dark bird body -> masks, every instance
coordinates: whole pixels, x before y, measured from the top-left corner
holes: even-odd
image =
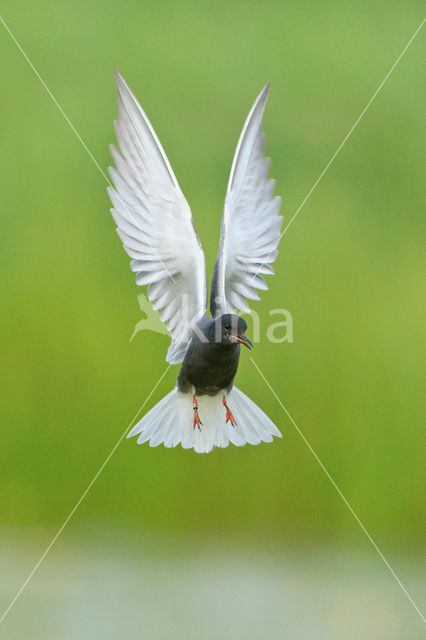
[[[177,379],[178,390],[185,393],[194,389],[196,395],[205,395],[214,396],[221,392],[227,392],[231,390],[238,367],[240,354],[240,341],[247,344],[249,340],[243,335],[248,325],[236,315],[226,314],[215,321],[205,316],[198,324],[198,332],[194,332]],[[237,327],[235,333],[238,338],[234,341],[230,337],[230,333],[225,333],[225,326],[233,326]]]

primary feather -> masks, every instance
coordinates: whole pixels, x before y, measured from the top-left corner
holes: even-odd
[[[241,134],[234,157],[226,195],[222,222],[218,256],[216,262],[211,291],[210,308],[213,316],[249,310],[247,299],[259,299],[256,289],[268,289],[261,274],[274,274],[271,264],[276,259],[282,221],[282,217],[278,215],[282,199],[273,196],[275,181],[268,178],[270,159],[263,156],[264,136],[261,129],[263,114],[269,90],[269,82],[259,95],[248,116]]]
[[[183,361],[194,323],[205,313],[207,301],[205,263],[204,256],[188,204],[180,188],[163,149],[146,115],[120,74],[116,72],[119,95],[119,117],[116,123],[116,132],[119,150],[112,146],[111,151],[116,167],[109,170],[115,188],[107,189],[113,206],[111,212],[117,225],[117,231],[123,243],[123,247],[132,259],[131,268],[136,274],[137,285],[148,285],[148,297],[166,325],[173,339],[166,358],[171,364]]]

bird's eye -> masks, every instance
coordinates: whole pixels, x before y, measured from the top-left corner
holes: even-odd
[[[229,325],[225,325],[224,327],[226,331],[231,331],[231,325],[227,324]]]

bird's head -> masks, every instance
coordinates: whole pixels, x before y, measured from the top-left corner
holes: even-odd
[[[216,319],[214,323],[214,338],[216,342],[220,342],[222,344],[243,344],[251,350],[254,346],[245,334],[247,328],[247,324],[242,318],[235,314],[224,314]]]

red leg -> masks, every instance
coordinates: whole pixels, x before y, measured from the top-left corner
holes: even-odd
[[[226,409],[226,423],[231,422],[232,427],[237,425],[237,424],[235,419],[227,404],[225,395],[223,395],[222,402],[222,403]]]
[[[200,426],[204,423],[202,423],[199,417],[198,410],[198,404],[197,400],[196,395],[193,395],[193,404],[194,416],[193,427],[195,430],[196,426],[201,432]]]

